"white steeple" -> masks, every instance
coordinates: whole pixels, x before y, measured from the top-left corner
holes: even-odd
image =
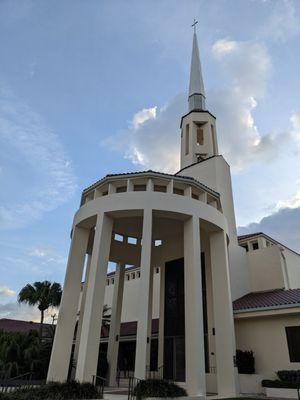
[[[189,96],[189,111],[196,110],[205,110],[205,94],[201,66],[199,54],[198,44],[197,37],[195,29],[195,24],[198,22],[194,20],[194,24],[191,26],[194,26],[193,43],[191,65],[190,73]]]

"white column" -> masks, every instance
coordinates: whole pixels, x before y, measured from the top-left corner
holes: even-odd
[[[202,294],[201,259],[200,238],[200,225],[198,217],[193,216],[184,223],[184,269],[185,291],[185,346],[186,368],[186,379],[187,391],[189,396],[206,397],[205,366],[204,346],[203,333],[203,317]]]
[[[76,339],[74,351],[74,357],[73,357],[77,365],[77,363],[78,355],[82,325],[84,311],[88,282],[88,278],[90,269],[91,261],[91,254],[88,254],[87,257],[86,270],[85,277],[82,294],[81,300],[79,317],[77,331],[76,335]],[[75,375],[75,370],[74,373]]]
[[[74,332],[77,316],[79,301],[82,276],[89,235],[89,230],[84,228],[74,227],[73,231],[66,272],[62,297],[57,324],[48,372],[47,379],[48,382],[52,381],[63,382],[67,380]]]
[[[160,285],[159,306],[159,328],[158,349],[158,368],[162,367],[164,364],[164,314],[165,292],[165,266],[163,262],[160,267]]]
[[[224,231],[219,231],[211,234],[210,239],[211,264],[212,278],[215,333],[216,360],[218,396],[227,397],[234,397],[237,393],[236,380],[237,376],[237,372],[234,366],[234,359],[236,351],[235,344],[235,337],[233,315],[231,294],[227,246],[226,236]]]
[[[117,366],[119,345],[120,335],[120,331],[121,317],[123,297],[124,279],[125,271],[125,264],[118,264],[116,269],[114,281],[113,300],[112,299],[111,318],[109,332],[109,337],[107,355],[107,359],[109,366],[109,386],[113,386],[116,384]]]
[[[151,263],[152,241],[152,209],[144,209],[141,257],[141,263],[140,270],[141,274],[139,284],[139,300],[138,315],[137,336],[136,347],[135,370],[135,377],[141,379],[146,379],[147,348],[150,340],[148,336],[149,328],[149,314],[152,313],[150,297],[151,275]]]
[[[91,265],[89,275],[83,319],[78,356],[76,375],[76,379],[80,382],[91,382],[93,375],[96,375],[98,358],[103,307],[107,273],[111,240],[113,221],[106,214],[102,213],[97,215],[97,220],[92,254]]]

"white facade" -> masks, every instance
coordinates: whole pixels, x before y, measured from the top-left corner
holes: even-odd
[[[122,341],[122,323],[136,322],[134,376],[144,380],[150,368],[153,352],[153,319],[158,319],[158,350],[156,368],[163,366],[165,374],[169,373],[168,368],[174,368],[176,377],[186,388],[190,396],[205,397],[207,389],[217,392],[221,396],[234,397],[240,390],[237,369],[235,364],[236,342],[245,349],[254,345],[247,337],[248,326],[245,317],[233,312],[233,301],[251,292],[274,289],[292,289],[300,286],[300,267],[299,256],[262,234],[256,237],[240,239],[238,243],[231,183],[230,168],[218,150],[216,120],[205,108],[205,96],[196,35],[194,33],[189,98],[189,113],[181,118],[181,170],[174,175],[150,171],[107,176],[84,190],[80,207],[74,217],[70,250],[62,300],[48,375],[48,381],[65,381],[68,376],[75,327],[78,323],[73,358],[76,364],[75,378],[81,382],[92,381],[97,372],[98,355],[103,305],[111,306],[111,323],[107,342],[107,359],[109,363],[109,384],[114,385],[116,381],[118,358]],[[118,264],[115,274],[107,274],[108,261]],[[250,328],[262,332],[259,323],[250,323]],[[175,302],[178,306],[178,315],[171,316]],[[166,347],[171,343],[172,347],[166,358]],[[178,363],[170,362],[170,357],[178,358]],[[171,289],[174,282],[174,299]],[[136,267],[127,269],[128,264]]]

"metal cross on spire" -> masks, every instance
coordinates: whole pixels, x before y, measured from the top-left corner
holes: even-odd
[[[195,18],[194,21],[192,25],[190,26],[194,28],[194,33],[196,33],[196,25],[198,22]]]

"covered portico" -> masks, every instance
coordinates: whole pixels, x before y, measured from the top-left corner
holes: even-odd
[[[114,386],[116,378],[125,268],[127,264],[140,266],[139,297],[135,365],[135,378],[145,379],[150,361],[152,311],[153,275],[155,267],[160,267],[160,303],[158,345],[158,366],[164,365],[165,323],[165,266],[171,261],[183,259],[184,287],[184,380],[189,396],[205,396],[205,361],[202,270],[201,265],[205,254],[205,267],[211,276],[211,302],[215,339],[216,369],[219,395],[231,396],[236,394],[235,368],[234,363],[235,345],[231,297],[230,293],[227,248],[228,242],[227,227],[218,194],[195,180],[177,176],[149,172],[108,177],[84,191],[81,205],[74,219],[71,244],[62,300],[48,375],[48,381],[63,381],[67,380],[80,296],[80,285],[84,275],[85,284],[82,294],[74,355],[76,362],[76,379],[82,382],[90,382],[97,371],[99,337],[106,282],[108,261],[117,262],[114,287],[107,357],[109,365],[109,383]],[[118,234],[123,240],[114,240]]]

